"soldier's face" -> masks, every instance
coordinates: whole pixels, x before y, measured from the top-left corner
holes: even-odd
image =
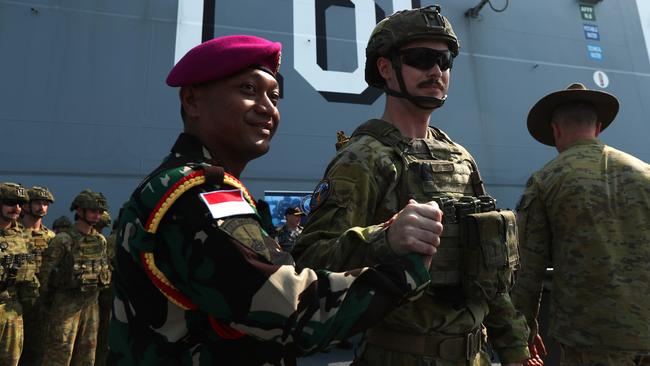
[[[77,214],[84,219],[84,220],[88,225],[93,226],[97,225],[99,223],[101,216],[103,212],[102,210],[94,209],[87,209],[77,208]]]
[[[49,201],[45,200],[33,200],[27,205],[30,205],[30,211],[33,216],[39,217],[43,217],[47,215],[47,213],[49,206]]]
[[[432,96],[438,98],[444,98],[447,94],[450,78],[450,69],[441,70],[440,64],[435,63],[430,67],[425,70],[411,66],[402,61],[402,76],[407,90],[411,95],[418,96]],[[445,42],[433,40],[423,40],[410,43],[401,49],[402,52],[407,49],[428,48],[437,51],[449,51],[448,45]],[[399,85],[394,77],[387,81],[392,90],[400,90]]]
[[[1,205],[1,214],[3,221],[8,222],[16,221],[20,217],[21,209],[21,205],[17,202],[4,201]]]
[[[189,109],[184,105],[186,112],[191,116],[195,117],[196,122],[193,126],[186,123],[186,129],[195,129],[191,131],[213,152],[223,159],[238,159],[247,162],[268,152],[270,140],[274,135],[279,124],[280,116],[277,106],[279,99],[279,89],[277,81],[269,73],[256,69],[248,69],[231,77],[199,86],[192,87],[194,94],[194,103]]]

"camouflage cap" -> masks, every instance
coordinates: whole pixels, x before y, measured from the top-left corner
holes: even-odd
[[[7,182],[3,183],[0,183],[0,200],[4,201],[13,200],[17,201],[20,203],[25,203],[29,201],[29,197],[26,189],[19,184]]]
[[[72,223],[70,219],[68,217],[64,216],[60,216],[60,217],[54,220],[52,226],[53,229],[61,229],[68,228],[72,227]]]
[[[86,189],[78,194],[74,199],[70,207],[70,211],[74,211],[78,208],[87,209],[91,209],[103,211],[107,211],[108,207],[107,202],[105,197],[102,193],[98,192],[94,192],[90,189]]]
[[[30,201],[39,200],[43,200],[48,201],[52,204],[54,202],[54,198],[53,194],[45,187],[35,186],[28,190],[28,194],[29,198]]]
[[[460,43],[452,28],[451,24],[441,13],[439,4],[426,7],[399,11],[384,19],[377,24],[370,37],[366,49],[365,79],[369,85],[382,88],[385,83],[377,68],[377,60],[381,57],[388,57],[394,51],[410,42],[425,39],[441,40],[447,43],[454,58],[459,54]]]

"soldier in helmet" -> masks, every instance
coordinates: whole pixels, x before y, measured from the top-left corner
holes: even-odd
[[[400,232],[391,228],[380,235],[374,235],[376,228],[383,226],[405,205],[436,200],[444,213],[440,246],[433,256],[430,270],[432,281],[424,295],[416,301],[397,308],[378,325],[366,332],[362,350],[354,361],[354,365],[489,365],[485,347],[484,328],[503,365],[520,365],[528,356],[526,322],[516,314],[508,294],[517,260],[515,220],[513,211],[495,211],[495,202],[484,190],[475,161],[469,152],[436,127],[430,127],[430,114],[445,103],[454,59],[459,54],[459,42],[449,22],[442,14],[439,5],[400,11],[379,22],[371,35],[366,50],[365,78],[369,85],[384,89],[387,95],[384,112],[380,119],[372,119],[360,125],[337,153],[312,195],[310,217],[292,252],[299,265],[338,271],[377,263],[390,253],[385,243],[403,240]],[[499,263],[481,257],[483,244],[493,246]]]
[[[44,187],[35,186],[28,190],[29,201],[22,206],[22,224],[30,247],[30,251],[34,256],[37,268],[37,275],[42,262],[42,254],[55,235],[54,231],[47,228],[42,222],[47,213],[50,204],[54,203],[54,196],[48,189]],[[40,364],[42,337],[42,315],[45,311],[41,302],[37,301],[33,307],[24,307],[24,317],[25,340],[23,356],[21,357],[20,365],[36,365]]]
[[[0,183],[0,365],[9,365],[14,366],[18,364],[23,348],[23,305],[31,306],[38,295],[38,281],[36,277],[36,267],[33,256],[29,254],[27,239],[18,221],[21,211],[21,206],[29,201],[26,189],[16,183]]]
[[[40,277],[44,291],[49,292],[46,296],[51,297],[51,305],[46,326],[48,330],[44,344],[44,359],[50,365],[90,365],[94,363],[99,320],[98,307],[98,295],[101,290],[109,285],[111,276],[106,253],[106,240],[94,227],[99,221],[103,212],[108,209],[105,197],[101,194],[87,189],[78,194],[72,202],[70,210],[75,212],[75,223],[72,229],[58,233],[43,254],[43,264],[41,268]]]
[[[61,216],[59,217],[53,221],[52,226],[52,230],[57,234],[62,231],[65,230],[72,228],[72,223],[70,219],[66,216]]]

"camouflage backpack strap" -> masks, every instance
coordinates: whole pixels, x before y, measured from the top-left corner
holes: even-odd
[[[158,178],[162,177],[162,181],[169,179],[167,183],[168,189],[159,197],[158,202],[148,215],[144,228],[149,234],[156,234],[160,223],[168,211],[181,196],[192,188],[208,183],[220,185],[227,185],[241,190],[246,201],[255,209],[256,205],[252,197],[246,188],[238,179],[227,173],[221,167],[209,166],[201,166],[195,167],[185,166],[166,170],[149,181],[148,185]],[[185,310],[197,310],[198,306],[192,302],[176,288],[156,265],[152,251],[140,251],[140,258],[147,276],[163,295],[173,303]],[[219,323],[216,319],[209,317],[212,327],[222,338],[229,339],[242,338],[244,334],[224,324]],[[151,188],[152,192],[161,191]]]
[[[353,133],[351,137],[362,135],[367,135],[371,136],[385,145],[393,147],[401,151],[401,147],[407,143],[405,137],[403,137],[397,128],[391,124],[385,121],[377,119],[371,119],[359,126]]]

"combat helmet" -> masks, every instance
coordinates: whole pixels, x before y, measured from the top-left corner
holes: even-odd
[[[54,231],[70,228],[72,227],[72,223],[70,219],[69,218],[65,216],[61,216],[53,221],[52,226],[53,230],[56,230]]]
[[[94,192],[89,189],[85,189],[76,196],[71,204],[70,211],[74,211],[78,208],[86,209],[90,209],[103,211],[107,211],[108,207],[107,202],[105,197],[102,193],[98,192]]]
[[[3,183],[0,183],[0,201],[15,201],[20,204],[29,202],[29,197],[26,189],[19,184],[7,182]]]
[[[440,107],[446,98],[441,99],[432,97],[412,96],[406,90],[401,71],[401,61],[397,52],[402,47],[411,42],[426,39],[440,40],[447,43],[452,57],[456,57],[459,52],[460,44],[456,35],[453,30],[450,22],[441,13],[440,5],[432,5],[426,7],[399,11],[380,21],[376,26],[370,36],[366,49],[365,79],[370,86],[386,89],[387,94],[408,99],[419,107],[428,109]],[[377,61],[381,57],[390,58],[397,75],[401,91],[387,90],[385,82],[377,67]]]
[[[40,200],[49,201],[47,202],[52,203],[54,202],[54,198],[53,194],[45,187],[35,186],[28,190],[29,201]]]

